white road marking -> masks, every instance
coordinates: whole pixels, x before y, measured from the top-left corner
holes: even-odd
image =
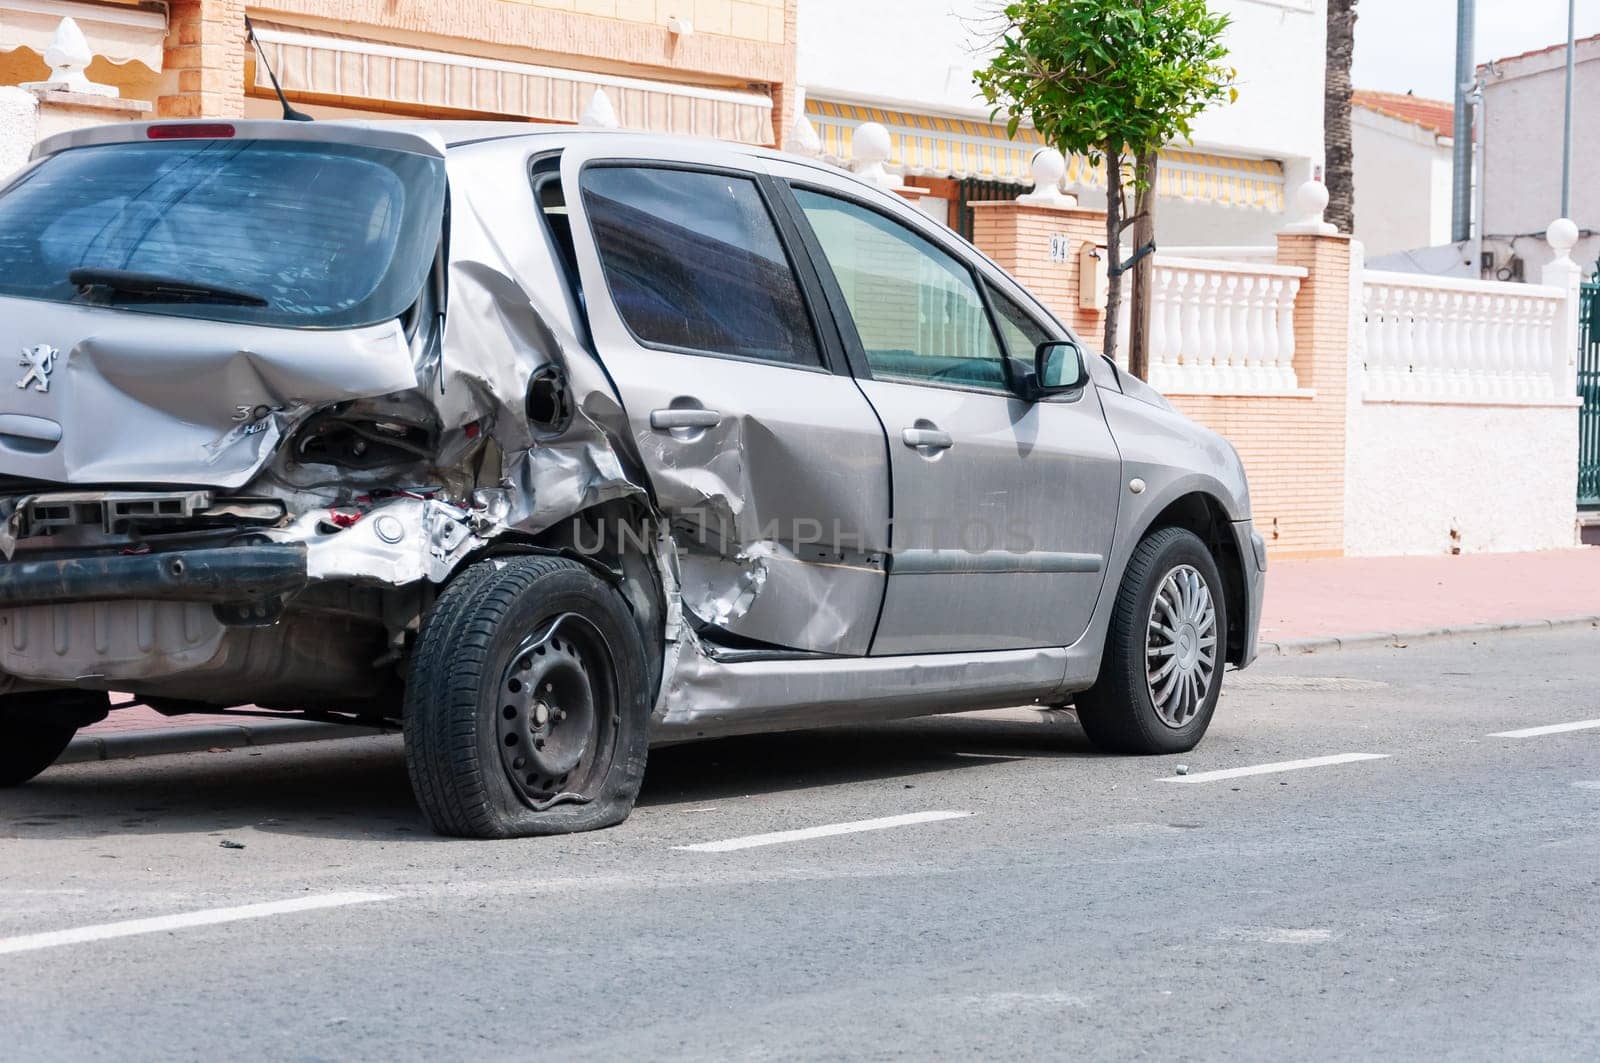
[[[1176,783],[1195,783],[1216,781],[1311,768],[1387,758],[1386,754],[1348,753],[1329,756],[1257,765],[1253,766],[1204,772],[1180,776],[1165,777],[1157,781]]]
[[[1526,738],[1584,730],[1600,728],[1600,719],[1534,727],[1490,734],[1489,737],[1510,738]]]
[[[1579,781],[1572,784],[1575,788],[1600,791],[1600,780],[1592,781]]]
[[[0,939],[0,955],[144,934],[161,932],[319,909],[388,900],[393,898],[387,895],[351,892],[311,896],[287,900],[109,923]]]
[[[674,847],[682,851],[718,853],[860,832],[878,830],[967,817],[974,814],[966,811],[927,811],[902,815],[741,837],[719,841]]]
[[[1217,936],[1225,940],[1279,944],[1317,944],[1331,941],[1333,936],[1331,929],[1325,928],[1237,927],[1218,930]]]

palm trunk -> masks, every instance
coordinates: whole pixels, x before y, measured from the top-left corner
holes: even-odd
[[[1354,232],[1354,214],[1353,155],[1351,125],[1351,66],[1354,49],[1355,8],[1358,0],[1328,0],[1325,87],[1325,126],[1326,186],[1330,197],[1325,219],[1343,232]]]

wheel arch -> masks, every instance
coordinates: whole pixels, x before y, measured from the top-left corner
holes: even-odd
[[[1228,627],[1225,660],[1236,665],[1244,661],[1249,599],[1243,558],[1231,528],[1231,518],[1225,505],[1216,494],[1200,489],[1186,492],[1166,502],[1140,530],[1136,541],[1141,541],[1155,532],[1168,527],[1183,528],[1195,534],[1206,546],[1215,561],[1222,576]]]

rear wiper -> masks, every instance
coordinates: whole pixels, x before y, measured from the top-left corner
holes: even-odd
[[[269,306],[268,300],[249,291],[145,272],[98,268],[76,268],[68,273],[69,282],[83,291],[93,288],[102,288],[112,292],[174,302],[201,301],[261,307]]]

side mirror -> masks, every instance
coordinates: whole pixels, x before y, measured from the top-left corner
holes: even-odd
[[[1035,398],[1077,390],[1087,382],[1087,373],[1082,350],[1074,340],[1045,341],[1036,348],[1034,369],[1030,383],[1030,397]]]

